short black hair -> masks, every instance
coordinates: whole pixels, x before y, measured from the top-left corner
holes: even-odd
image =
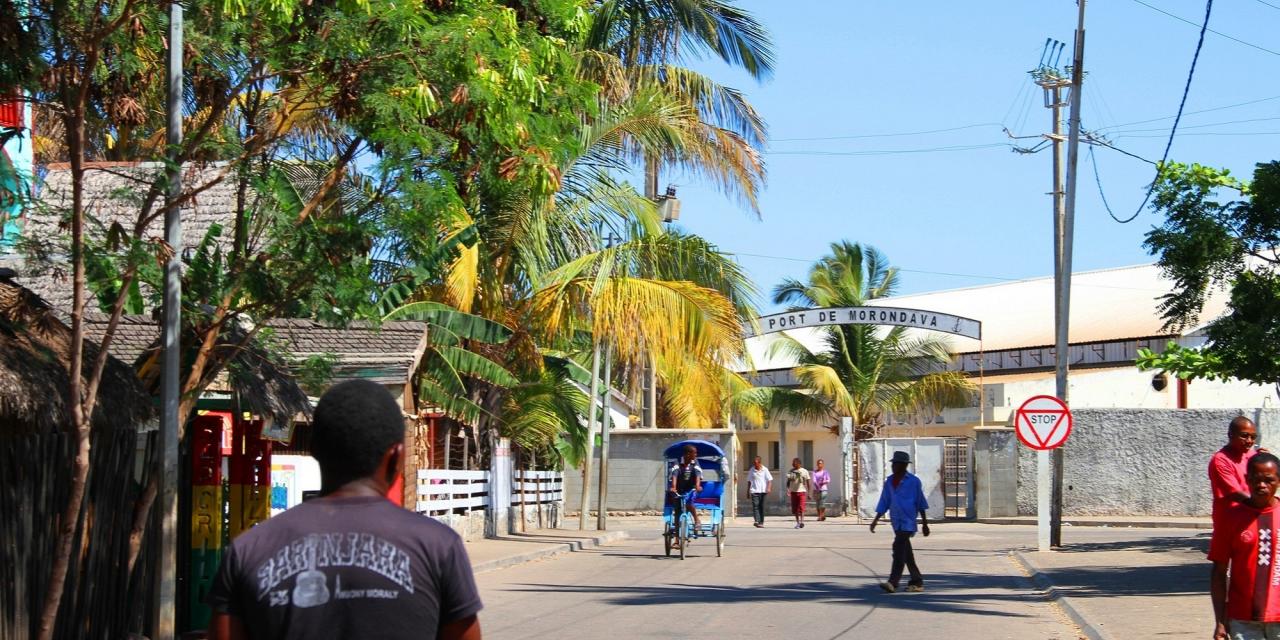
[[[686,444],[681,451],[685,454],[692,453],[697,457],[697,447],[691,444]]]
[[[374,382],[366,380],[351,380],[335,385],[323,394],[316,407],[312,421],[311,452],[321,467],[322,483],[326,488],[336,488],[351,481],[373,475],[387,450],[404,440],[405,426],[400,406],[387,389]]]
[[[1238,432],[1239,428],[1247,424],[1256,428],[1252,420],[1244,416],[1238,416],[1229,422],[1228,436],[1233,436]]]
[[[1279,471],[1280,469],[1280,458],[1268,452],[1258,452],[1250,458],[1247,464],[1247,468],[1250,472],[1255,465],[1272,464],[1276,466]]]

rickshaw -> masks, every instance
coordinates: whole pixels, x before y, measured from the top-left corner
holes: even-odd
[[[664,507],[664,529],[663,536],[666,555],[670,556],[674,545],[678,549],[680,558],[684,560],[690,541],[696,537],[713,537],[716,542],[716,556],[722,556],[725,544],[725,531],[724,514],[727,498],[724,485],[729,479],[729,471],[723,450],[717,444],[701,440],[683,440],[668,446],[664,452],[667,472],[663,477],[667,483],[671,467],[681,462],[685,445],[693,445],[697,451],[697,461],[703,472],[701,491],[677,495],[674,507],[672,499],[666,499]],[[692,515],[683,507],[691,503],[700,513],[700,526],[695,526]],[[668,491],[669,485],[664,484],[664,494]]]

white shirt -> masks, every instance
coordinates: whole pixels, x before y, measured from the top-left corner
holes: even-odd
[[[774,479],[768,469],[763,467],[757,470],[754,465],[750,468],[748,479],[750,493],[766,493],[769,484]]]

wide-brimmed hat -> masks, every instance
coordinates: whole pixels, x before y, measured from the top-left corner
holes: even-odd
[[[908,453],[904,451],[895,451],[891,459],[891,463],[911,463],[910,457]]]

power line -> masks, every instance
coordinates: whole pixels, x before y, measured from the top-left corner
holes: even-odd
[[[1184,115],[1193,115],[1235,108],[1280,99],[1279,95],[1238,103],[1188,112]],[[1111,125],[1097,129],[1098,132],[1139,124],[1143,124],[1172,119],[1177,116],[1166,116],[1156,118]]]
[[[1185,133],[1181,137],[1197,137],[1201,136],[1216,137],[1268,136],[1271,135],[1280,135],[1280,131],[1260,131],[1256,132],[1207,132]],[[1147,134],[1141,135],[1127,135],[1117,136],[1117,138],[1131,138],[1135,139],[1154,138],[1163,138],[1163,135]]]
[[[1103,139],[1095,137],[1092,132],[1085,133],[1086,143],[1092,146],[1100,146],[1108,148],[1133,158],[1140,160],[1149,164],[1156,165],[1156,162],[1136,154],[1115,146],[1111,143]]]
[[[1217,126],[1246,123],[1270,121],[1280,120],[1280,117],[1267,117],[1265,118],[1258,118],[1219,122],[1185,126],[1181,129],[1199,129]],[[1110,131],[1110,133],[1115,135],[1135,133],[1156,132],[1154,131],[1164,132],[1165,130],[1162,126],[1161,128],[1141,129],[1123,129]]]
[[[1274,9],[1280,10],[1280,6],[1271,3],[1264,0],[1255,0],[1259,3]]]
[[[1195,72],[1199,56],[1202,49],[1212,10],[1213,0],[1207,0],[1204,21],[1201,27],[1197,43],[1177,113],[1175,117],[1161,161],[1157,166],[1156,174],[1148,188],[1143,200],[1132,216],[1122,221],[1107,209],[1110,216],[1118,222],[1124,224],[1131,222],[1138,217],[1149,201],[1159,179],[1161,170],[1168,158],[1184,109]],[[1146,4],[1141,0],[1133,0],[1142,4]]]
[[[966,278],[983,279],[1003,282],[1024,282],[1045,279],[1041,277],[1019,278],[973,274],[893,267],[898,272]],[[738,252],[727,249],[721,249],[726,253],[731,255],[769,259],[809,264],[813,264],[816,260],[790,257]],[[1140,291],[1160,291],[1162,290],[1134,287],[1128,287],[1100,284],[1090,284],[1076,283],[1076,286],[1082,286],[1094,288]]]
[[[903,137],[956,131],[984,127],[999,127],[1001,123],[976,123],[967,125],[941,129],[918,131],[871,134],[863,134],[836,136],[781,138],[771,139],[772,142],[815,141],[840,140],[898,137]]]
[[[1206,30],[1217,35],[1250,47],[1273,55],[1280,56],[1280,52],[1275,51],[1234,37],[1224,33],[1211,29],[1202,28],[1202,33]],[[1158,8],[1141,0],[1132,0],[1135,2],[1160,13],[1188,24],[1195,26],[1201,26],[1191,21]]]
[[[1100,197],[1105,209],[1111,217],[1116,218],[1106,198],[1101,182],[1096,158],[1093,145],[1089,146],[1089,156],[1091,161],[1096,184]]]
[[[935,271],[903,268],[899,267],[895,267],[896,271],[922,274],[983,279],[1014,282],[1021,279],[996,276]],[[728,254],[743,256],[812,264],[815,260],[790,257],[738,252],[726,250]]]
[[[978,150],[999,147],[1008,147],[1008,143],[989,143],[985,144],[964,145],[911,149],[885,150],[839,151],[805,150],[775,151],[767,151],[766,154],[771,155],[829,156],[870,156],[943,152]]]

